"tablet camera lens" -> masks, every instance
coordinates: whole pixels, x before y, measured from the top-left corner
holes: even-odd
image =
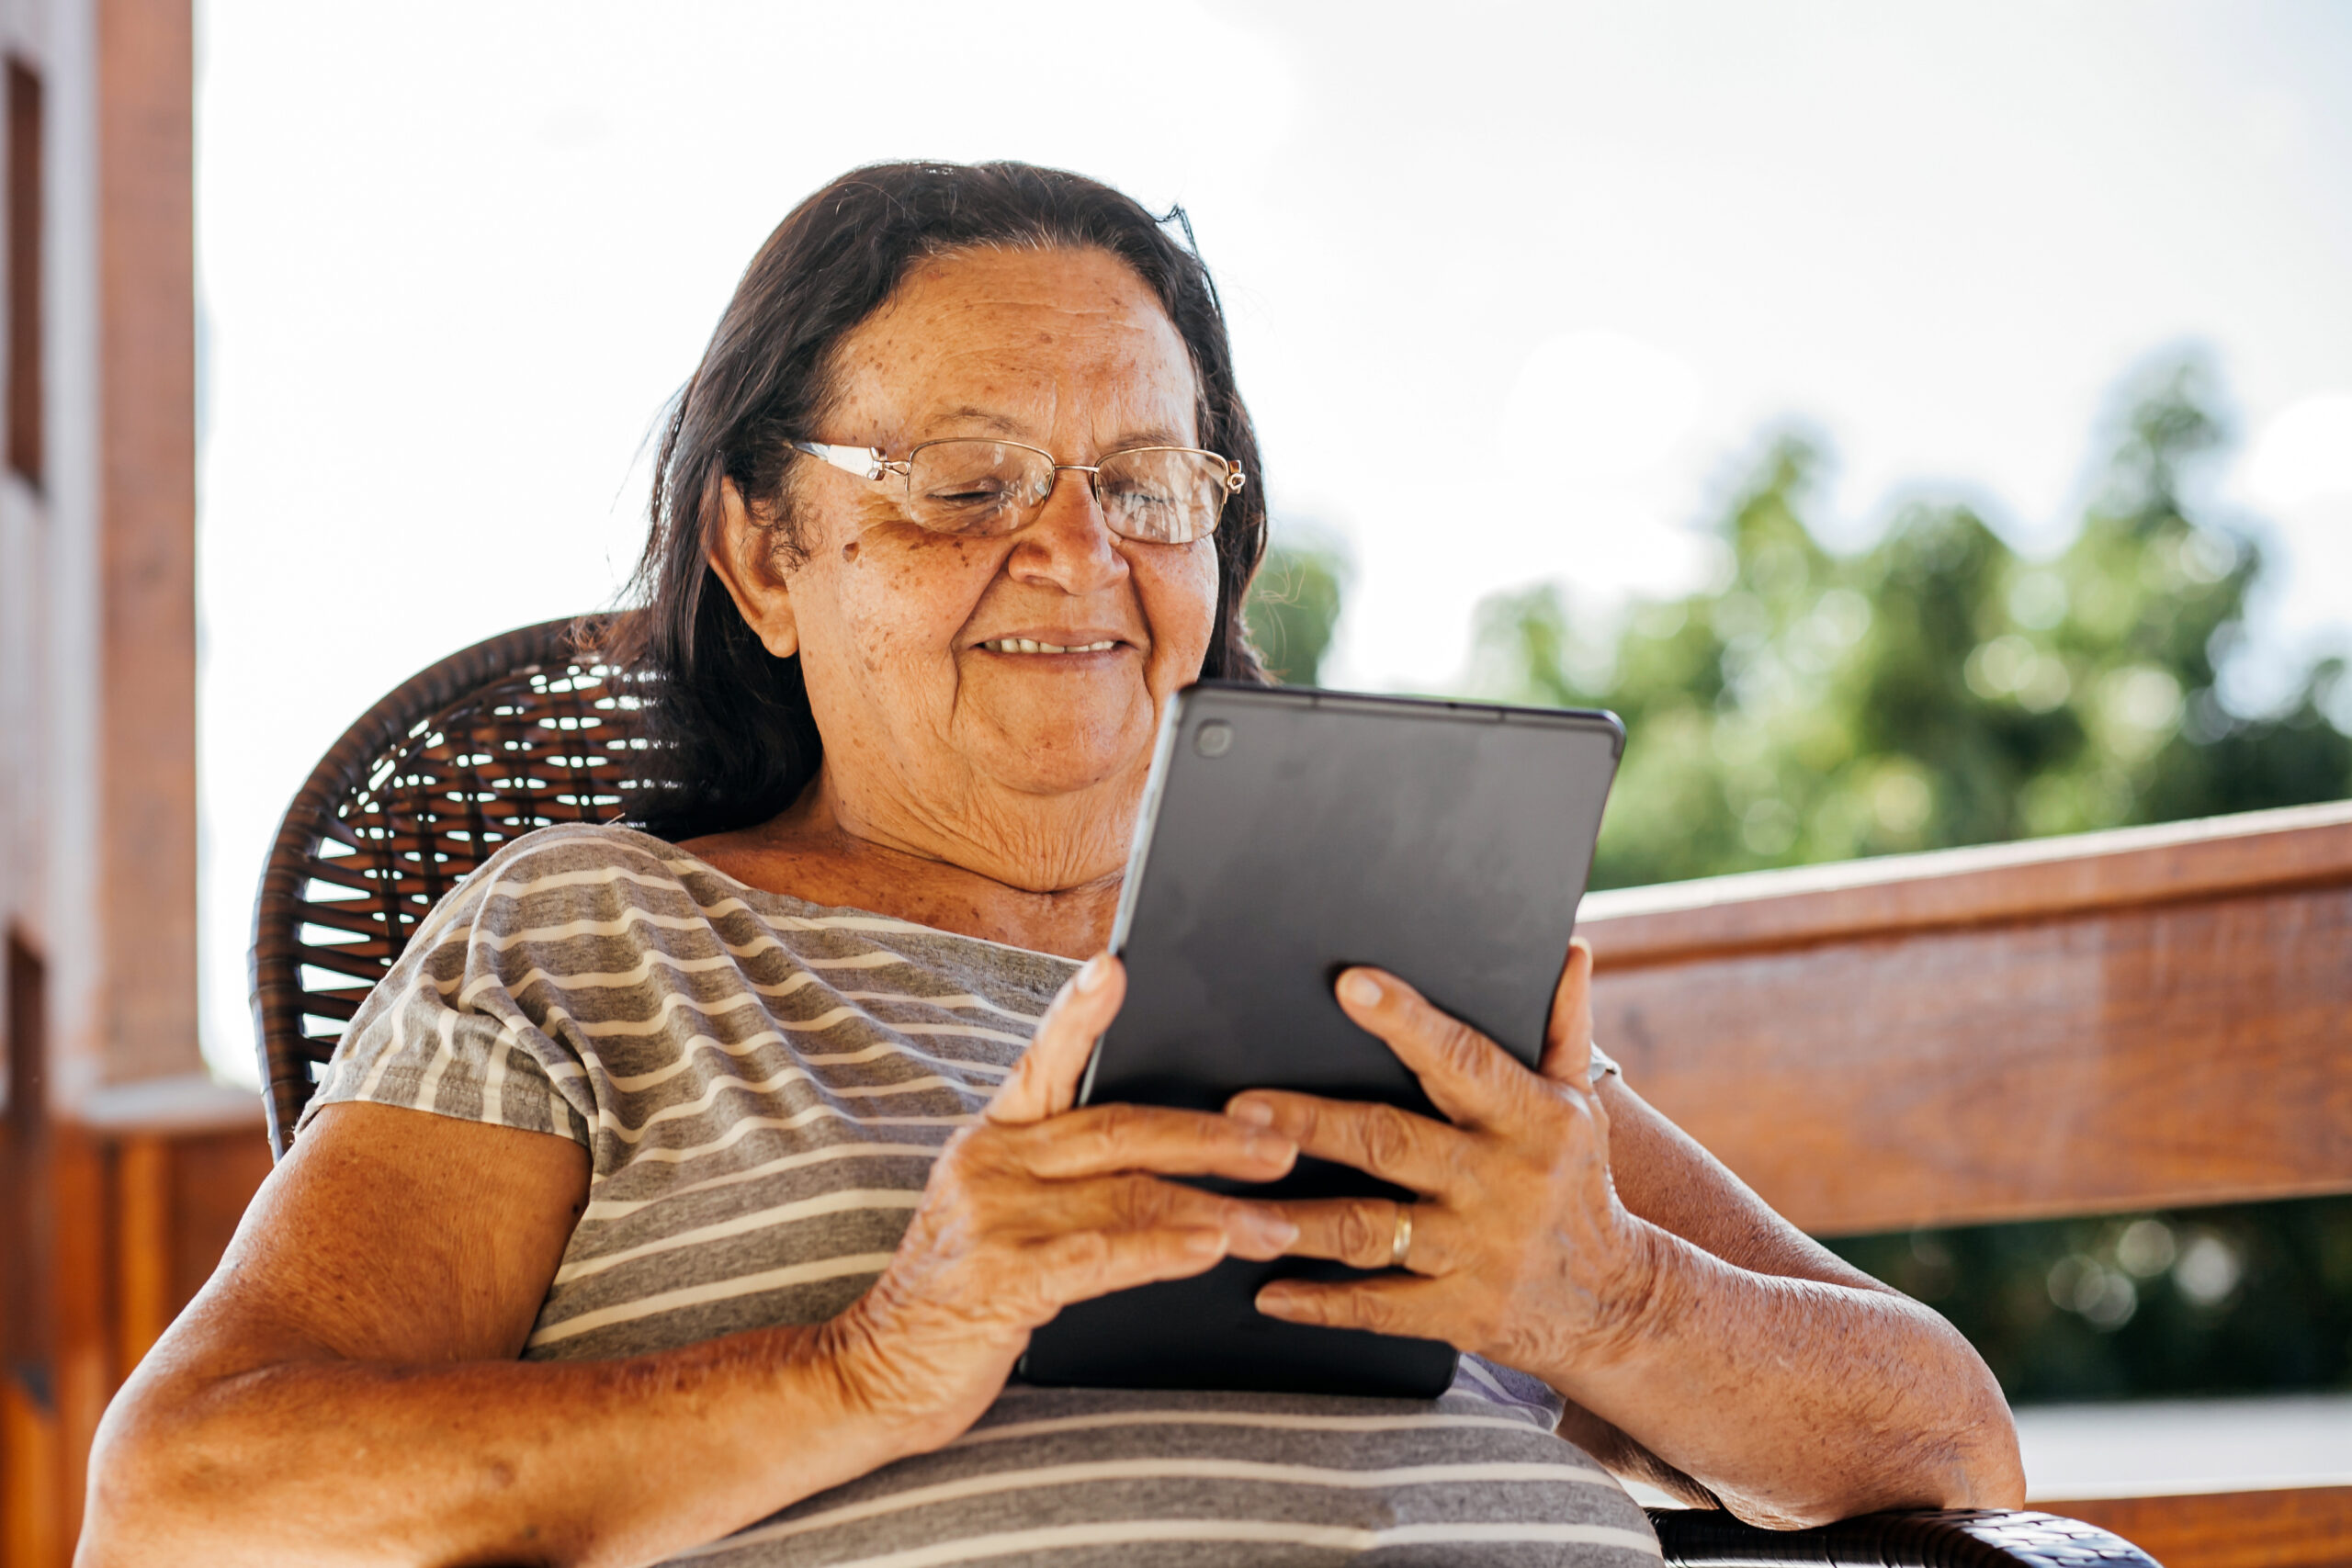
[[[1216,758],[1223,755],[1231,748],[1234,733],[1229,724],[1212,720],[1200,726],[1196,731],[1193,745],[1197,753],[1205,758]]]

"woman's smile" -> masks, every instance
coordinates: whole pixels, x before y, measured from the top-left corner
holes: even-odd
[[[1114,633],[1096,631],[1058,632],[1049,628],[991,637],[974,645],[978,650],[1051,666],[1065,661],[1135,649],[1135,644]]]

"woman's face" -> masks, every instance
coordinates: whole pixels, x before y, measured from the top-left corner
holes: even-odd
[[[1148,764],[1160,704],[1200,671],[1214,625],[1218,570],[1213,538],[1184,545],[1141,543],[1111,535],[1083,474],[1064,473],[1036,521],[1007,537],[978,539],[930,534],[905,519],[896,476],[871,482],[810,459],[800,463],[792,502],[805,559],[759,570],[757,537],[734,518],[735,564],[721,569],[772,652],[798,652],[825,747],[829,785],[848,807],[901,839],[1034,837],[1041,829],[1091,843],[1002,843],[1018,859],[1110,861],[1109,865],[1036,867],[1031,876],[1100,875],[1117,867]],[[1196,381],[1183,344],[1150,290],[1124,263],[1100,251],[978,251],[924,264],[840,346],[831,409],[809,438],[904,456],[920,441],[988,435],[1034,446],[1076,465],[1137,445],[1196,445]],[[1006,639],[1092,651],[1015,652]]]

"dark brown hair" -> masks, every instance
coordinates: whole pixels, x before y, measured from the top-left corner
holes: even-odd
[[[1125,194],[1081,175],[1014,163],[881,164],[852,171],[806,199],[777,226],[751,264],[666,423],[652,483],[650,535],[624,610],[600,639],[605,658],[629,671],[647,705],[657,806],[642,814],[650,830],[674,840],[759,823],[786,808],[814,777],[822,750],[797,660],[767,653],[706,558],[722,524],[721,480],[731,479],[756,516],[776,518],[786,559],[797,550],[786,479],[798,456],[786,444],[811,434],[831,390],[826,375],[839,343],[888,300],[915,262],[979,247],[1099,249],[1121,258],[1153,289],[1189,352],[1199,390],[1199,442],[1241,464],[1250,482],[1227,506],[1216,536],[1220,570],[1216,619],[1203,677],[1264,680],[1243,624],[1242,603],[1266,545],[1266,498],[1252,424],[1236,386],[1222,308],[1181,208],[1159,219]]]

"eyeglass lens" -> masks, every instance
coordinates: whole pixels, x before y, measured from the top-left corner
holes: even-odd
[[[909,513],[918,525],[931,531],[975,536],[997,536],[1032,521],[1051,493],[1057,471],[1049,457],[1030,447],[983,440],[950,440],[924,444],[910,454],[907,479]],[[1092,480],[1110,531],[1126,538],[1153,543],[1186,544],[1214,532],[1227,492],[1226,464],[1202,451],[1157,447],[1129,450],[1104,458]]]

